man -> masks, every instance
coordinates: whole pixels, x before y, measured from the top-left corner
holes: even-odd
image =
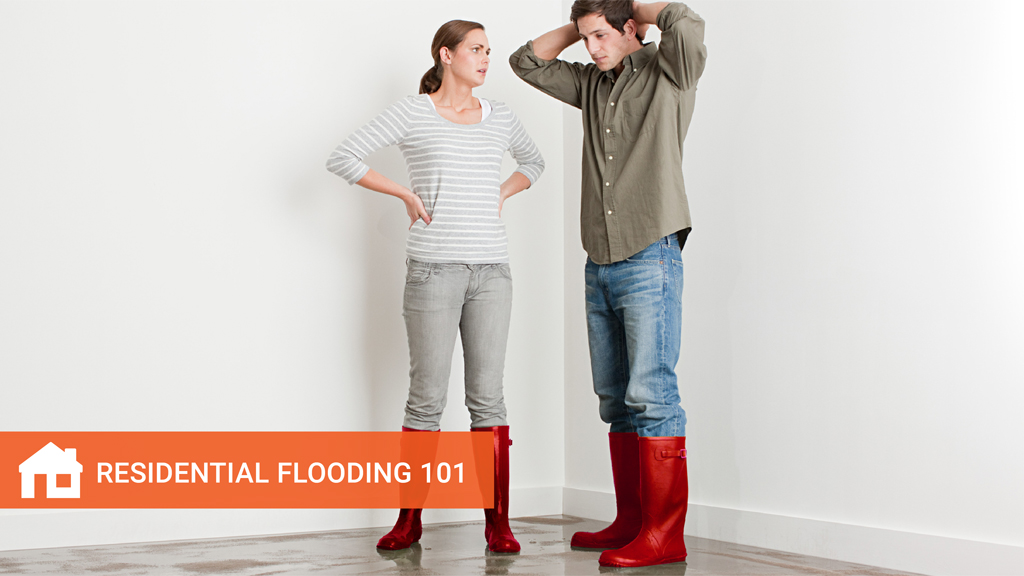
[[[681,562],[686,558],[683,530],[687,504],[685,413],[681,408],[675,372],[680,350],[682,277],[681,250],[691,226],[682,173],[682,148],[693,110],[696,85],[705,65],[704,21],[683,4],[630,2],[621,0],[575,0],[569,23],[528,42],[509,58],[518,77],[551,96],[582,110],[584,133],[581,221],[583,245],[589,256],[585,270],[588,331],[594,388],[600,399],[600,415],[610,426],[610,447],[618,513],[612,525],[597,533],[575,533],[572,546],[602,550],[600,565],[630,567]],[[557,55],[582,38],[594,62],[586,65],[558,60]],[[660,46],[641,42],[649,25],[656,25],[662,32]]]

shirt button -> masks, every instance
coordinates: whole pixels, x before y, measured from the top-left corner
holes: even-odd
[[[612,210],[608,210],[607,213],[608,215],[612,215],[613,211]]]
[[[613,159],[613,156],[608,156],[608,159],[611,160]]]
[[[610,129],[606,129],[606,133],[610,133],[611,132]]]
[[[615,102],[611,102],[610,105],[611,106],[615,106]]]
[[[606,182],[605,185],[606,187],[610,186],[610,182]]]
[[[636,72],[637,70],[638,69],[633,69],[633,72]]]

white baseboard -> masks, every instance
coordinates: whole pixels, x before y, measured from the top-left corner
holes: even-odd
[[[510,516],[514,518],[533,516],[562,515],[563,505],[563,488],[559,486],[551,486],[547,487],[510,489],[510,501],[509,508]]]
[[[1024,576],[1024,547],[1013,546],[922,534],[731,509],[690,503],[688,511],[685,533],[693,536],[898,570],[938,576]],[[563,514],[608,521],[614,520],[615,502],[611,493],[565,488],[563,492]]]
[[[235,537],[391,526],[395,519],[395,510],[273,509],[219,509],[69,510],[0,510],[0,551],[47,548],[103,545],[163,541]],[[513,517],[562,514],[562,486],[511,489],[510,494],[510,511]],[[422,518],[425,524],[483,520],[482,510],[446,509],[425,511]]]

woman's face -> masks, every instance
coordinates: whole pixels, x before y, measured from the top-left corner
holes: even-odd
[[[442,47],[442,60],[451,65],[447,68],[455,78],[471,86],[479,86],[483,84],[488,70],[490,49],[486,35],[483,30],[475,29],[468,33],[462,43],[458,45],[453,53]],[[448,53],[446,58],[444,52]]]

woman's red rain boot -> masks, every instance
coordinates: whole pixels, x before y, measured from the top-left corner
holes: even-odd
[[[389,550],[397,550],[409,548],[413,542],[418,542],[422,534],[421,513],[423,509],[401,509],[396,523],[392,530],[378,541],[377,548]]]
[[[397,550],[409,548],[413,542],[418,542],[422,534],[422,528],[421,517],[422,509],[401,509],[395,525],[392,530],[380,539],[377,544],[377,548],[388,550]],[[420,432],[423,431],[402,426],[402,432]]]
[[[686,462],[685,437],[641,437],[639,441],[642,514],[642,527],[637,537],[629,544],[619,549],[603,551],[598,562],[604,567],[637,567],[680,562],[684,561],[687,555],[683,534],[688,498],[688,482]]]
[[[575,548],[596,549],[614,549],[623,547],[634,540],[641,528],[639,442],[637,433],[609,433],[609,442],[616,501],[617,514],[613,523],[605,529],[594,533],[586,532],[576,532],[571,539],[571,546]]]
[[[520,545],[514,536],[509,525],[508,513],[509,499],[509,447],[511,443],[508,426],[497,426],[495,427],[471,428],[473,432],[484,431],[493,431],[494,435],[494,509],[484,509],[485,517],[485,534],[488,544],[488,548],[491,552],[504,553],[519,553]]]

